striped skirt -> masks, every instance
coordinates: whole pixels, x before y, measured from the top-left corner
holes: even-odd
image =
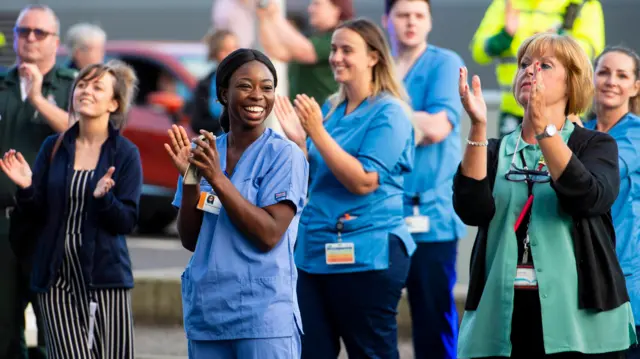
[[[85,285],[77,250],[82,246],[82,223],[86,193],[85,188],[89,178],[93,175],[93,171],[78,171],[73,174],[70,195],[70,208],[66,226],[65,255],[57,279],[47,293],[38,294],[38,304],[42,312],[45,329],[45,340],[49,359],[134,359],[133,324],[130,293],[130,289],[110,289],[88,290]]]

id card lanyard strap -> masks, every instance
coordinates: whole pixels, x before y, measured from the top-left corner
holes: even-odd
[[[514,227],[515,232],[522,224],[527,215],[529,215],[529,218],[526,224],[527,227],[525,237],[523,240],[524,252],[523,250],[522,264],[528,264],[529,250],[529,227],[531,218],[530,214],[531,214],[533,198],[533,181],[527,179],[528,198],[522,211]],[[523,151],[520,151],[519,153],[525,170],[528,170],[527,166]],[[543,166],[541,163],[538,170],[540,170]]]

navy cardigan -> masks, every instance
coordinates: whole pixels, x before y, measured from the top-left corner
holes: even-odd
[[[84,220],[82,238],[82,245],[79,251],[82,272],[86,285],[91,289],[104,288],[133,288],[133,280],[130,257],[124,236],[132,232],[137,223],[142,184],[142,171],[139,150],[132,142],[120,135],[119,131],[110,126],[108,138],[102,146],[98,162],[93,175],[87,186],[87,198],[83,216]],[[32,185],[25,189],[18,189],[16,197],[18,206],[29,216],[41,216],[44,227],[37,240],[33,255],[33,266],[31,274],[31,287],[36,292],[46,292],[55,281],[65,253],[65,234],[70,190],[75,154],[75,142],[80,128],[77,123],[64,133],[61,145],[50,163],[50,157],[58,135],[49,136],[42,145],[34,164]],[[110,166],[116,167],[113,177],[115,185],[104,197],[97,199],[92,196],[97,183],[104,175]]]

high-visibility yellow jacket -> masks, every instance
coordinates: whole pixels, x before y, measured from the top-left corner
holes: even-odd
[[[1,31],[0,33],[0,48],[4,46],[5,46],[6,42],[6,40],[4,35]]]
[[[559,33],[563,33],[573,37],[592,59],[603,51],[605,44],[605,36],[603,12],[599,0],[511,0],[512,8],[519,10],[519,26],[513,37],[504,31],[506,0],[493,0],[486,12],[482,21],[473,38],[470,46],[473,58],[477,63],[484,65],[495,61],[497,81],[502,92],[501,105],[501,111],[523,117],[524,110],[516,101],[511,90],[512,82],[517,71],[516,56],[520,44],[527,38],[537,33],[560,28],[564,18],[565,11],[570,4],[574,3],[582,6],[571,30],[558,30]]]

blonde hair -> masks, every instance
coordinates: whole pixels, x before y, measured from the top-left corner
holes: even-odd
[[[619,53],[627,56],[632,59],[634,68],[633,69],[634,81],[640,80],[640,56],[636,52],[629,48],[621,46],[611,46],[613,47],[608,47],[598,56],[594,62],[594,69],[597,68],[598,64],[604,55],[611,53]],[[636,115],[640,115],[640,92],[637,95],[629,99],[629,111]]]
[[[575,40],[568,36],[554,34],[552,33],[540,33],[526,39],[520,46],[518,50],[517,57],[518,71],[523,71],[520,67],[522,59],[526,56],[541,55],[548,51],[552,52],[554,56],[566,69],[566,79],[568,99],[564,115],[584,113],[590,109],[594,93],[593,74],[593,69],[589,58],[586,53]],[[512,88],[515,95],[515,86],[516,76]]]
[[[125,126],[127,119],[127,115],[132,105],[133,99],[137,90],[138,80],[134,70],[130,66],[119,60],[111,60],[105,64],[94,64],[84,67],[77,76],[71,88],[71,96],[73,99],[73,94],[77,85],[80,81],[89,81],[101,77],[107,73],[111,74],[115,79],[113,91],[114,98],[118,103],[118,107],[110,116],[109,120],[114,127],[119,129]],[[72,99],[69,106],[69,115],[74,116],[75,112]]]
[[[390,48],[383,33],[376,24],[367,19],[360,18],[341,23],[336,29],[349,29],[361,36],[367,45],[368,51],[372,51],[378,53],[378,60],[372,70],[372,92],[371,99],[384,92],[388,93],[392,96],[400,100],[409,116],[412,112],[409,103],[409,97],[406,90],[396,74],[395,63],[391,54]],[[330,117],[340,103],[346,100],[346,94],[344,89],[344,85],[340,85],[338,92],[329,97],[329,101],[331,105],[331,109],[328,113],[326,118]]]

